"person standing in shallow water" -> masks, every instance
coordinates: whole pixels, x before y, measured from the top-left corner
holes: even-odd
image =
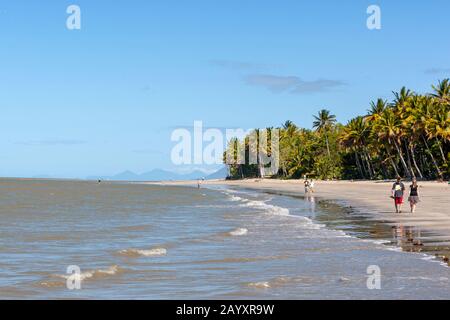
[[[401,181],[401,177],[397,177],[397,179],[392,188],[392,197],[394,200],[396,211],[396,213],[401,213],[405,188],[404,184]]]
[[[414,213],[416,209],[417,204],[420,202],[419,194],[418,193],[418,189],[419,187],[417,183],[417,179],[413,177],[412,184],[410,187],[410,194],[408,200],[410,204],[411,209],[411,213]]]

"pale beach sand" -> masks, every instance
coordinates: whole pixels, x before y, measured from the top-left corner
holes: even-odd
[[[414,227],[419,227],[423,230],[432,232],[450,238],[450,187],[447,183],[429,182],[419,182],[419,193],[421,201],[418,205],[416,212],[411,214],[408,199],[410,181],[404,181],[406,189],[405,200],[401,214],[395,213],[393,201],[390,197],[393,181],[386,182],[376,181],[315,181],[314,196],[328,200],[332,200],[346,206],[350,206],[354,209],[374,216],[378,220],[383,220],[394,225],[399,224]],[[305,195],[303,180],[295,180],[250,179],[246,180],[229,181],[215,180],[201,182],[205,185],[226,185],[258,190],[268,191],[301,196]],[[197,185],[196,181],[175,181],[171,182],[160,182],[153,184],[176,185]]]

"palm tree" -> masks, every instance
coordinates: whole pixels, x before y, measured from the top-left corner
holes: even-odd
[[[437,86],[432,85],[432,86],[434,93],[432,96],[438,99],[442,102],[450,102],[450,79],[445,79],[441,81],[440,80]]]
[[[377,125],[378,136],[382,139],[386,140],[389,145],[393,144],[396,149],[402,165],[407,176],[411,178],[411,174],[406,163],[401,150],[401,146],[399,145],[400,137],[400,121],[399,119],[391,108],[387,108],[382,114],[380,120]]]
[[[417,95],[412,97],[411,101],[409,105],[405,111],[405,115],[403,118],[402,125],[405,137],[408,142],[407,145],[407,150],[411,155],[412,160],[414,167],[420,178],[423,178],[423,174],[417,163],[416,156],[416,147],[420,142],[420,137],[421,131],[420,122],[418,118],[420,114],[421,103],[422,97]],[[411,167],[411,172],[414,173],[414,171]]]
[[[367,172],[372,180],[373,174],[369,159],[366,152],[365,140],[368,135],[369,129],[363,117],[356,117],[348,122],[348,123],[344,128],[340,138],[341,143],[346,147],[354,152],[355,156],[355,161],[362,177],[364,179],[367,175],[363,172]],[[364,160],[366,161],[367,169],[364,165]],[[359,155],[357,154],[361,154],[361,161]]]
[[[447,160],[444,154],[442,146],[442,142],[444,143],[450,140],[450,110],[443,104],[438,103],[434,105],[432,117],[430,120],[430,124],[428,134],[428,138],[435,138],[437,144],[444,164],[445,164]]]
[[[432,129],[433,117],[432,112],[435,103],[431,97],[426,96],[424,97],[420,97],[420,102],[417,106],[415,112],[416,121],[415,119],[416,124],[419,128],[421,137],[427,152],[432,160],[434,166],[439,177],[442,178],[442,173],[432,152],[427,141],[434,135],[431,133]]]
[[[395,98],[392,104],[393,107],[395,107],[400,110],[403,110],[410,99],[414,96],[414,92],[410,90],[405,87],[402,87],[400,91],[401,92],[393,92]]]
[[[387,101],[380,98],[375,102],[372,101],[370,105],[370,109],[368,111],[368,115],[366,116],[367,120],[372,121],[376,121],[388,106],[388,105]]]
[[[336,122],[336,116],[331,114],[329,110],[323,109],[318,113],[318,116],[314,116],[315,121],[313,123],[313,128],[317,130],[316,131],[320,133],[324,133],[326,141],[327,151],[328,157],[331,158],[331,155],[329,146],[328,133],[329,131],[333,126]]]
[[[450,140],[450,110],[443,105],[441,105],[437,108],[434,119],[435,135],[436,137],[440,137],[444,142],[449,142]]]
[[[287,120],[282,126],[284,127],[282,128],[286,130],[291,129],[297,129],[297,127],[291,120]]]
[[[223,158],[224,162],[229,168],[230,175],[233,176],[237,175],[239,178],[244,179],[244,172],[243,170],[244,164],[242,164],[242,156],[244,156],[245,160],[245,153],[242,155],[242,150],[245,150],[245,147],[238,138],[232,138],[228,143],[226,152],[224,152],[224,156]]]
[[[441,179],[450,176],[450,80],[446,78],[433,87],[434,92],[427,95],[419,95],[403,87],[399,92],[395,92],[392,104],[380,98],[372,102],[366,116],[352,118],[344,127],[336,122],[336,117],[327,110],[322,110],[314,117],[313,130],[298,127],[291,121],[287,121],[280,126],[279,161],[280,165],[279,176],[287,178],[297,178],[304,174],[313,174],[323,178],[352,178],[356,176],[366,178],[390,177],[394,174],[399,175],[425,177],[437,177]],[[265,144],[259,143],[262,131],[257,130],[243,140],[231,139],[227,149],[231,154],[227,156],[231,177],[238,178],[263,176],[264,156],[269,156],[275,151],[269,143]],[[255,159],[255,164],[244,164],[235,160],[243,155],[243,149],[246,156],[258,151],[261,158]],[[275,131],[269,131],[267,135],[269,141]],[[248,142],[257,141],[253,144]]]

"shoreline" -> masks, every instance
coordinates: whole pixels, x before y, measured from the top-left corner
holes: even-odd
[[[140,184],[136,183],[54,182],[24,183],[17,181],[8,184],[9,190],[3,194],[5,219],[2,230],[5,246],[5,297],[34,298],[73,298],[73,292],[64,289],[64,260],[80,267],[89,290],[80,292],[77,297],[87,299],[98,297],[122,299],[135,299],[145,295],[151,298],[183,297],[186,293],[186,283],[190,285],[190,292],[199,299],[290,299],[294,297],[305,299],[345,299],[448,298],[449,268],[435,252],[416,245],[414,253],[409,254],[411,232],[406,230],[391,241],[392,228],[318,196],[314,204],[308,198],[304,199],[297,184],[282,187],[269,180],[263,183],[272,186],[274,192],[260,188],[263,182],[242,181],[238,184],[256,184],[254,192],[245,186],[235,187],[236,181],[217,181],[207,181],[201,190],[196,188],[196,181]],[[383,290],[376,291],[367,290],[367,267],[377,265],[383,273]],[[15,199],[19,206],[9,200],[15,192],[19,198]],[[30,254],[16,255],[17,251]],[[28,251],[31,245],[37,250]],[[286,188],[294,191],[279,191]]]
[[[411,214],[408,200],[409,188],[409,182],[404,182],[406,188],[404,205],[400,214],[395,213],[394,203],[390,196],[392,181],[315,181],[314,196],[324,200],[330,200],[344,207],[350,208],[392,226],[400,225],[415,228],[432,235],[428,240],[439,241],[439,245],[450,246],[450,187],[447,183],[431,182],[419,182],[419,193],[421,201],[418,205],[415,213]],[[211,185],[230,186],[268,192],[275,192],[286,195],[297,196],[305,196],[303,180],[247,179],[249,180],[211,180],[203,181],[201,185]],[[167,181],[163,182],[142,182],[151,185],[180,186],[197,186],[197,181]],[[442,239],[447,240],[441,243]],[[425,236],[422,240],[427,240]]]

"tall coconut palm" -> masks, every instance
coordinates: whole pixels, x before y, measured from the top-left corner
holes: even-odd
[[[290,120],[280,126],[279,162],[280,166],[279,175],[289,179],[306,174],[314,174],[326,178],[348,178],[358,176],[365,178],[392,177],[393,173],[409,176],[446,178],[450,176],[450,80],[446,78],[433,87],[433,93],[421,95],[405,88],[394,94],[392,104],[380,98],[371,103],[370,108],[365,116],[353,118],[345,127],[336,122],[336,117],[327,110],[321,110],[314,118],[314,131],[298,127]],[[261,156],[269,156],[278,149],[272,149],[272,145],[259,143],[262,132],[257,130],[253,136],[254,144],[250,144],[251,134],[242,140],[230,140],[229,148],[233,148],[231,153],[230,172],[234,178],[263,176],[265,158],[258,158],[253,165],[236,161],[242,150],[245,150],[245,155],[262,150]],[[269,131],[267,135],[269,141],[273,131]],[[238,145],[240,152],[235,150]]]
[[[432,85],[432,88],[434,92],[432,95],[433,97],[437,98],[442,101],[448,103],[450,102],[450,79],[445,79],[441,81],[440,80],[437,86]]]
[[[416,117],[416,124],[420,131],[420,135],[424,144],[426,150],[432,161],[438,176],[442,179],[443,175],[441,171],[430,147],[428,141],[433,135],[432,131],[433,121],[433,109],[435,106],[435,102],[432,97],[424,96],[419,99],[420,102],[417,106],[415,117]]]
[[[420,114],[421,103],[422,97],[417,95],[412,98],[408,107],[406,108],[402,123],[402,129],[406,138],[407,142],[407,151],[409,151],[414,167],[420,178],[423,178],[423,174],[417,163],[416,156],[416,147],[420,142],[420,136],[421,132],[420,121],[418,118]],[[411,167],[411,170],[414,174],[414,171]]]
[[[393,92],[395,98],[392,104],[392,106],[397,108],[397,109],[401,110],[405,108],[408,102],[414,96],[414,92],[410,90],[403,86],[399,92]]]
[[[442,144],[446,142],[446,141],[450,141],[450,112],[447,107],[443,104],[439,103],[434,105],[432,117],[430,120],[429,132],[428,133],[429,138],[435,138],[444,164],[447,160],[445,156],[443,151]]]
[[[389,144],[394,146],[397,152],[402,164],[405,173],[408,177],[412,176],[409,170],[401,150],[401,145],[399,145],[400,139],[400,126],[401,124],[399,119],[391,108],[387,108],[383,113],[377,125],[378,136],[383,139]]]
[[[369,175],[372,180],[374,172],[373,173],[369,158],[367,153],[366,144],[366,139],[369,132],[369,128],[366,123],[363,117],[356,117],[348,122],[348,123],[343,129],[342,133],[340,137],[340,142],[345,146],[354,152],[355,156],[355,161],[360,172],[362,177],[365,178],[366,176],[365,171]],[[367,163],[364,166],[364,160]]]
[[[375,102],[372,101],[370,105],[370,109],[368,111],[368,115],[366,116],[367,120],[372,121],[376,121],[385,110],[388,106],[388,105],[387,101],[380,98]]]
[[[286,130],[291,129],[297,129],[297,127],[291,120],[287,120],[282,126],[284,127],[282,128]]]
[[[313,128],[316,129],[317,132],[322,133],[325,135],[326,144],[328,157],[331,158],[331,156],[329,144],[328,133],[333,126],[336,122],[336,116],[330,113],[330,111],[325,109],[322,109],[318,114],[317,116],[314,116]]]

